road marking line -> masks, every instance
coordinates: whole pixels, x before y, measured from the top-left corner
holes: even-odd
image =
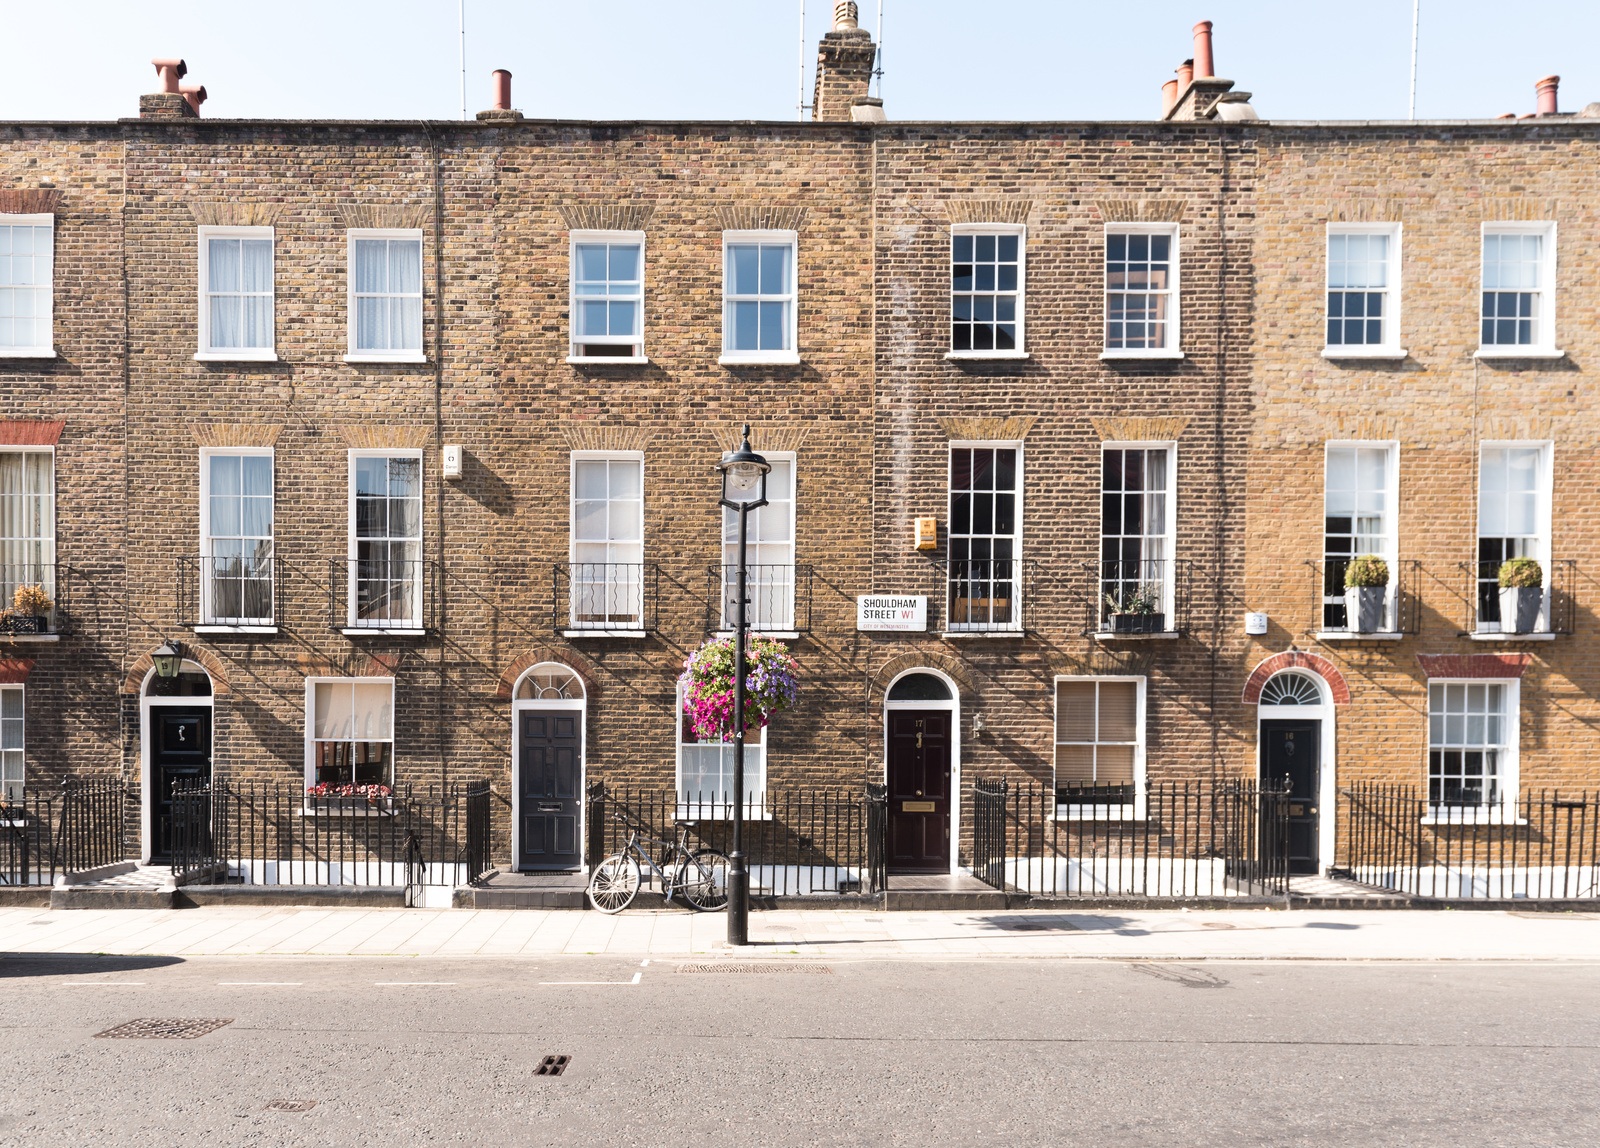
[[[650,963],[650,959],[644,959],[641,963],[641,968],[647,968]]]
[[[114,987],[143,986],[147,982],[104,982],[68,981],[60,983],[67,985],[89,987]]]
[[[375,986],[395,986],[399,987],[414,986],[451,986],[456,984],[456,982],[373,982]]]
[[[278,986],[295,987],[303,985],[303,982],[263,982],[250,981],[246,982],[216,982],[220,986]]]
[[[642,973],[636,972],[631,980],[618,982],[584,981],[572,981],[538,982],[542,986],[579,985],[604,985],[627,986],[636,986],[641,983]]]

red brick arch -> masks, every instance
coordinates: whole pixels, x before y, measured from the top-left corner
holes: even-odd
[[[1317,654],[1293,650],[1267,657],[1257,665],[1248,678],[1243,691],[1242,702],[1251,705],[1259,704],[1262,691],[1268,680],[1281,670],[1298,667],[1313,671],[1322,677],[1328,684],[1334,705],[1349,704],[1350,692],[1344,676],[1334,663]]]
[[[231,691],[224,666],[214,653],[206,649],[186,645],[183,651],[185,660],[197,663],[205,670],[211,679],[213,695],[225,695]],[[123,694],[137,696],[140,692],[146,676],[153,667],[153,661],[149,652],[145,652],[134,662],[124,680],[121,690]]]
[[[586,697],[592,699],[595,687],[595,673],[587,662],[570,649],[541,645],[529,649],[509,665],[501,674],[497,684],[496,697],[502,700],[508,700],[512,698],[516,682],[524,672],[538,664],[548,662],[562,664],[576,673],[584,686]]]

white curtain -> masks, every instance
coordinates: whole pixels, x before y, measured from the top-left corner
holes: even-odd
[[[319,682],[314,685],[314,739],[319,740],[354,741],[386,741],[392,739],[392,718],[393,688],[390,682]]]
[[[422,266],[420,241],[405,239],[362,239],[355,242],[353,271],[356,312],[356,343],[358,350],[377,351],[402,350],[420,351],[422,346]]]
[[[53,598],[53,530],[54,526],[52,456],[46,451],[10,451],[0,453],[0,587],[5,599],[0,606],[8,605],[18,583],[41,583]]]

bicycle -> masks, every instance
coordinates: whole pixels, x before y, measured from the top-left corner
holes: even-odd
[[[687,840],[692,821],[678,820],[673,823],[678,831],[676,842],[650,834],[647,840],[663,848],[659,865],[641,845],[641,827],[620,814],[612,813],[611,819],[630,828],[629,837],[621,852],[605,858],[596,868],[586,893],[593,908],[608,914],[619,913],[632,903],[641,885],[641,861],[660,879],[666,900],[670,902],[678,892],[689,905],[698,911],[718,911],[727,905],[727,876],[730,865],[727,857],[719,851],[707,848],[690,852]]]

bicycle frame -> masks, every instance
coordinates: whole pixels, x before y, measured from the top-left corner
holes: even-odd
[[[642,846],[640,829],[630,825],[630,835],[621,852],[622,856],[633,855],[652,873],[659,879],[665,901],[670,901],[674,893],[681,888]],[[685,873],[694,861],[692,852],[687,848],[688,829],[684,827],[679,830],[677,841],[671,841],[651,835],[648,840],[662,848],[664,864],[673,869],[682,868]]]

